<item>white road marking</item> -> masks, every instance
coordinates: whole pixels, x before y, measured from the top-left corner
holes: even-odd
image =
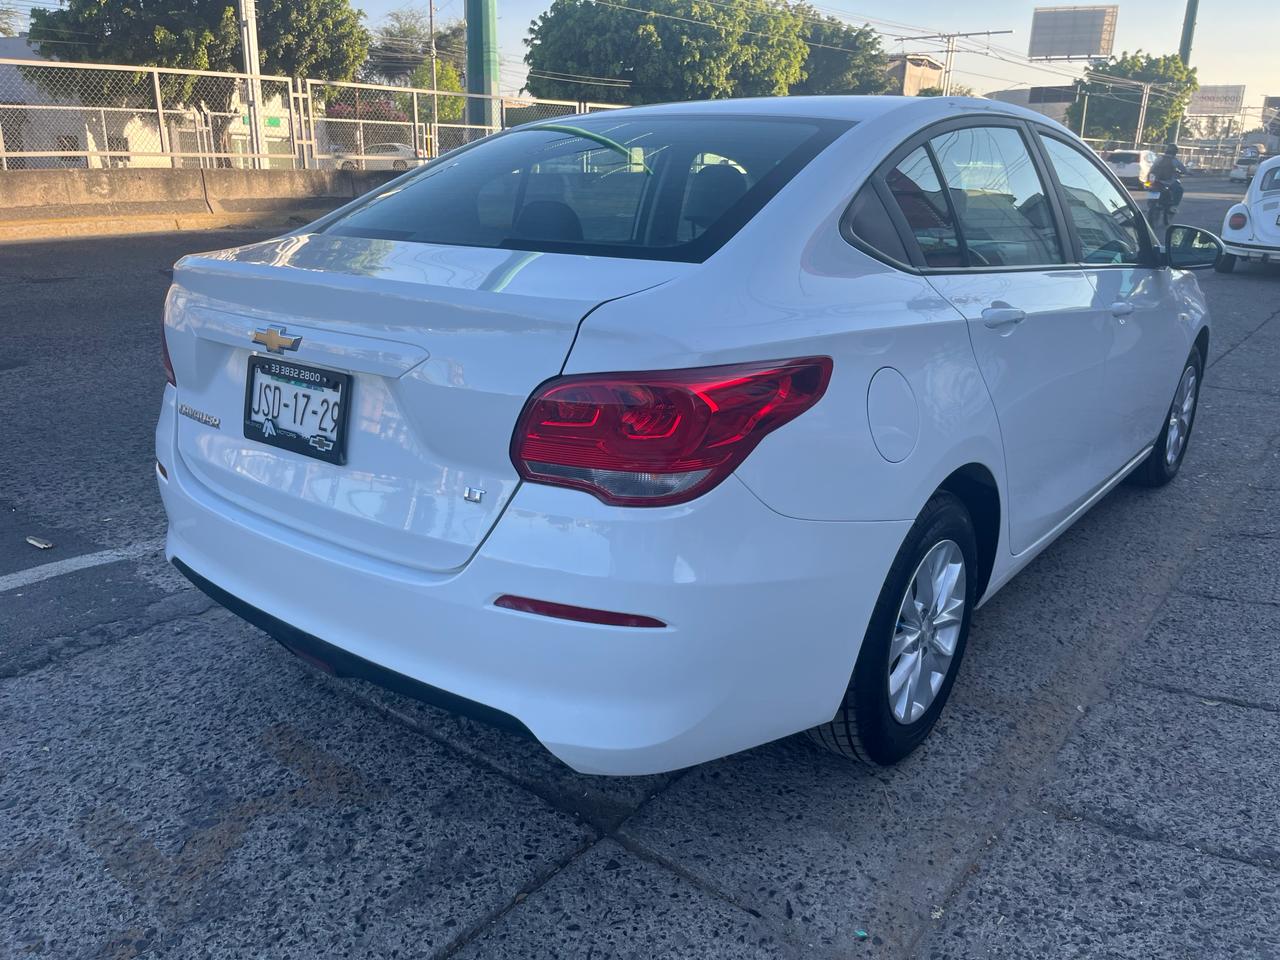
[[[85,569],[125,560],[137,559],[151,553],[163,551],[164,541],[145,541],[136,544],[68,558],[44,564],[6,575],[0,576],[0,593],[4,593],[55,577]]]

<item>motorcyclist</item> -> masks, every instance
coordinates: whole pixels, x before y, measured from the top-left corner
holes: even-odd
[[[1158,157],[1152,165],[1149,175],[1152,182],[1160,184],[1161,190],[1169,193],[1169,206],[1174,209],[1181,205],[1184,190],[1177,176],[1187,174],[1187,169],[1177,157],[1178,149],[1176,145],[1171,143],[1166,146],[1162,155]]]

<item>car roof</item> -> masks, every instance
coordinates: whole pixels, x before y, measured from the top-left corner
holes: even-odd
[[[984,98],[966,97],[842,96],[834,95],[745,98],[659,104],[625,108],[627,114],[639,116],[662,115],[744,115],[833,119],[863,122],[897,114],[903,119],[912,118],[922,125],[963,112],[977,112],[1031,119],[1062,130],[1066,128],[1044,115],[1016,105]]]

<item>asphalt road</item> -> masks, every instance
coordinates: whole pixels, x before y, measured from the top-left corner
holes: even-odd
[[[850,958],[1280,958],[1280,533],[1280,270],[1241,267],[1234,276],[1201,275],[1215,315],[1210,361],[1192,448],[1179,480],[1163,491],[1116,490],[976,615],[967,658],[949,708],[928,745],[898,769],[868,772],[792,738],[673,775],[623,780],[577,776],[529,743],[377,690],[321,675],[185,586],[158,554],[165,524],[154,486],[152,428],[162,384],[157,335],[169,266],[181,253],[253,240],[261,234],[224,232],[0,246],[0,957]],[[1181,219],[1216,228],[1236,188],[1192,182]],[[49,551],[27,545],[28,534],[53,542]]]

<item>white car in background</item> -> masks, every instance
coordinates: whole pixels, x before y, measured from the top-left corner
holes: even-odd
[[[1221,237],[1226,251],[1216,267],[1221,272],[1228,273],[1234,270],[1238,260],[1267,263],[1280,261],[1280,155],[1260,161],[1243,201],[1230,208],[1224,219]]]
[[[337,155],[339,169],[392,170],[402,171],[425,163],[425,153],[404,143],[382,143],[364,146],[363,153],[341,153]]]
[[[1159,243],[1127,192],[1078,137],[1038,113],[985,99],[824,96],[669,104],[526,124],[468,146],[286,237],[180,260],[167,298],[163,331],[167,379],[156,436],[157,478],[169,520],[166,556],[199,587],[315,664],[410,689],[427,699],[526,729],[569,766],[586,773],[641,774],[681,768],[804,730],[833,752],[878,764],[895,763],[919,745],[936,722],[958,672],[974,610],[1125,477],[1156,487],[1175,477],[1186,453],[1210,339],[1205,301],[1188,267],[1212,267],[1222,248],[1209,232],[1173,226]]]
[[[1143,188],[1150,178],[1150,170],[1158,156],[1155,152],[1148,150],[1117,150],[1109,152],[1106,156],[1106,163],[1125,186],[1137,189]]]
[[[1254,177],[1263,159],[1256,155],[1238,157],[1229,174],[1229,181],[1248,184]]]

